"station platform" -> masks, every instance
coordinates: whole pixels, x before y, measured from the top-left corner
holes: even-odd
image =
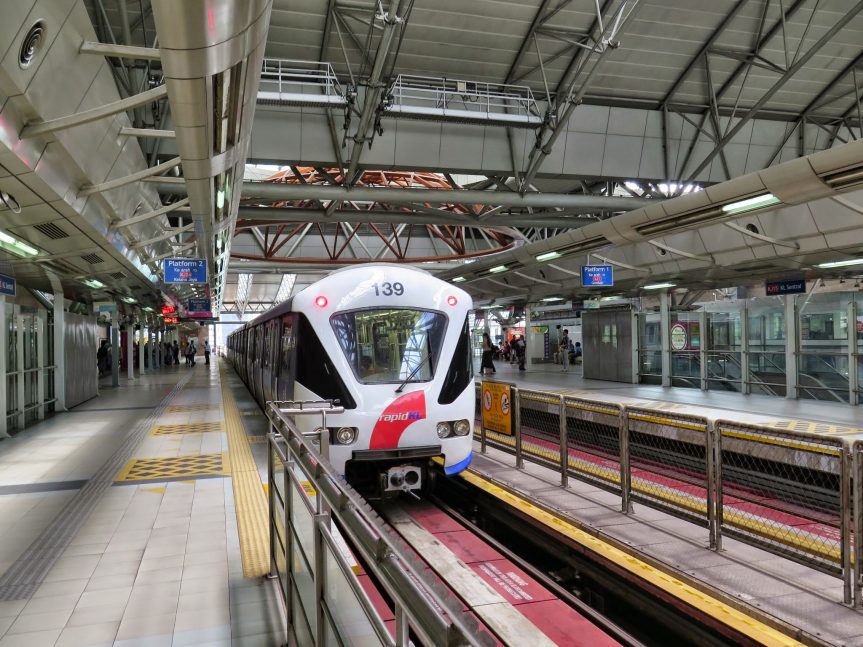
[[[774,424],[798,421],[805,422],[805,427],[814,429],[816,423],[849,428],[863,434],[863,408],[840,403],[801,399],[788,399],[763,395],[716,391],[592,380],[583,378],[581,364],[571,365],[568,372],[563,372],[559,364],[538,364],[520,372],[517,366],[504,361],[495,361],[496,371],[489,379],[510,382],[523,388],[556,391],[605,399],[610,402],[637,402],[641,405],[649,403],[683,412],[693,407],[702,416],[709,410],[714,418],[734,417],[742,422],[757,424]],[[475,367],[477,380],[482,379],[477,360]]]
[[[254,531],[266,502],[260,467],[262,456],[266,481],[265,444],[254,439],[266,433],[263,417],[229,367],[199,362],[195,367],[172,366],[154,370],[132,380],[122,379],[118,388],[102,387],[100,396],[0,442],[0,640],[0,647],[79,647],[101,645],[125,647],[277,645],[285,642],[284,616],[270,582],[260,577],[266,570],[266,517]]]

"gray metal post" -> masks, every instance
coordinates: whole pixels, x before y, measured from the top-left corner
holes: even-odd
[[[632,345],[631,349],[632,353],[631,368],[632,366],[631,377],[631,384],[638,384],[641,369],[639,349],[639,338],[638,317],[638,313],[634,311],[631,314],[631,318],[632,334],[631,332]]]
[[[624,405],[619,405],[619,455],[621,498],[621,509],[624,514],[629,514],[633,512],[631,501],[631,467],[628,422],[628,413]]]
[[[0,438],[5,438],[9,437],[7,430],[7,390],[8,380],[7,373],[8,359],[7,354],[9,348],[7,339],[9,330],[6,320],[6,310],[8,306],[4,295],[0,295],[0,378],[3,382],[0,382]]]
[[[750,357],[750,350],[749,345],[750,341],[749,318],[749,314],[748,307],[744,305],[741,309],[740,313],[741,327],[741,342],[740,353],[741,375],[741,393],[748,394],[751,392]]]
[[[853,406],[859,405],[859,373],[857,363],[857,357],[859,349],[856,330],[858,311],[853,293],[850,297],[847,310],[848,332],[848,359],[849,403]]]
[[[146,348],[145,344],[146,338],[146,332],[145,323],[142,319],[140,323],[140,328],[138,336],[138,347],[139,353],[138,357],[139,371],[139,375],[143,376],[145,372],[145,358]]]
[[[14,319],[16,322],[16,377],[17,397],[16,408],[18,420],[18,427],[19,431],[25,427],[25,414],[24,409],[26,400],[24,384],[24,346],[24,316],[20,314],[20,306],[16,304],[14,307]]]
[[[698,312],[700,330],[699,349],[700,383],[700,388],[704,391],[708,390],[708,368],[707,341],[709,336],[706,334],[707,328],[707,313],[703,310]]]
[[[37,411],[37,416],[39,420],[43,420],[45,415],[45,376],[44,372],[45,360],[45,334],[47,311],[40,310],[35,320],[36,326],[36,335],[37,339],[36,344],[36,357],[37,399],[38,406]]]
[[[53,318],[54,323],[53,336],[53,347],[54,355],[53,359],[54,371],[53,377],[55,404],[55,412],[66,411],[65,400],[65,305],[63,291],[54,289]]]
[[[863,483],[863,442],[857,440],[853,445],[853,459],[852,459],[855,488],[852,492],[855,546],[854,551],[854,608],[863,608],[863,541],[860,540],[863,536],[863,489],[860,484]]]
[[[660,318],[661,340],[661,384],[666,387],[671,386],[671,359],[670,336],[670,294],[666,291],[660,294]]]
[[[112,331],[111,336],[111,363],[112,387],[119,387],[119,380],[120,368],[119,364],[120,350],[119,312],[115,309],[111,314]]]
[[[565,395],[560,395],[559,413],[560,455],[561,487],[567,487],[568,483],[568,441],[567,418],[567,409]]]
[[[713,469],[714,479],[714,543],[711,547],[718,552],[722,550],[722,529],[724,517],[724,492],[722,470],[722,437],[721,428],[711,422],[710,426],[713,430],[713,459],[714,465]]]
[[[487,452],[487,434],[483,418],[484,405],[483,402],[483,393],[482,384],[481,382],[480,395],[480,433],[481,453],[484,454]]]
[[[127,378],[130,380],[134,380],[134,356],[133,349],[134,327],[134,322],[130,319],[126,327],[127,334],[126,351]]]
[[[840,456],[840,545],[843,580],[843,594],[845,604],[852,604],[853,600],[852,594],[854,586],[854,571],[852,567],[852,508],[853,504],[851,483],[852,465],[852,453],[850,448],[847,444],[843,443]]]
[[[797,310],[794,295],[784,295],[785,305],[785,327],[786,331],[785,348],[786,380],[786,399],[798,399],[798,375],[799,371],[798,360],[799,339]]]
[[[512,408],[515,442],[516,467],[519,469],[523,468],[522,445],[521,429],[520,410],[520,391],[518,387],[514,386],[511,388],[512,400],[511,404]]]
[[[525,368],[529,371],[532,367],[532,362],[531,355],[529,351],[529,346],[528,341],[531,337],[530,327],[531,329],[531,319],[530,310],[529,306],[525,308],[525,334],[524,338],[525,344]]]
[[[716,459],[714,446],[716,441],[714,425],[712,421],[707,420],[707,426],[705,430],[705,452],[706,464],[705,468],[706,482],[706,497],[707,515],[709,535],[709,548],[716,550],[716,485],[715,463]]]

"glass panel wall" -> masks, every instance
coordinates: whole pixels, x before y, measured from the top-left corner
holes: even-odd
[[[781,297],[765,297],[767,298],[750,300],[748,304],[748,331],[749,373],[751,393],[768,395],[785,396],[786,392],[785,342],[786,338],[785,303]]]
[[[701,347],[702,343],[701,316],[698,312],[671,312],[670,317],[670,334],[672,386],[688,388],[701,388]]]
[[[706,348],[707,389],[739,392],[743,390],[744,370],[741,364],[742,337],[741,314],[739,310],[728,311],[729,304],[723,303],[707,307],[706,320],[707,329]]]
[[[662,384],[661,335],[661,319],[659,313],[638,313],[638,343],[639,377],[640,383],[651,384]]]
[[[799,321],[798,394],[799,398],[844,402],[849,402],[849,357],[848,340],[849,326],[848,315],[851,293],[827,293],[821,294],[798,295],[796,302]]]

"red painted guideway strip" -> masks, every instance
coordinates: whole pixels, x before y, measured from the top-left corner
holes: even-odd
[[[558,645],[602,647],[620,644],[574,609],[558,599],[543,586],[501,554],[448,515],[425,501],[409,505],[405,504],[403,509],[421,526],[454,554],[550,639]]]

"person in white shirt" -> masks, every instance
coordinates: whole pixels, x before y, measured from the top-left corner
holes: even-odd
[[[204,340],[204,344],[205,364],[209,365],[210,363],[210,356],[211,350],[210,345],[208,340]]]

